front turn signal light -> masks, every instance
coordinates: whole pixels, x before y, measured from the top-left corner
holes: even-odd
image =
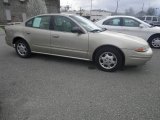
[[[146,52],[148,50],[146,49],[142,47],[143,48],[138,48],[134,50],[137,52]]]

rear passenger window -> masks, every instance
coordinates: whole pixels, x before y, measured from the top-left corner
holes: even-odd
[[[28,21],[26,24],[27,27],[31,27],[36,28],[49,30],[50,24],[50,16],[41,16],[34,18]]]
[[[157,17],[153,17],[153,21],[158,21]]]
[[[151,21],[152,18],[151,17],[147,17],[146,20]]]
[[[120,22],[121,22],[120,18],[113,18],[115,19],[110,19],[103,22],[103,25],[107,25],[116,26],[120,26]]]
[[[27,20],[26,25],[28,27],[32,27],[33,21],[35,19],[32,19],[28,21]]]

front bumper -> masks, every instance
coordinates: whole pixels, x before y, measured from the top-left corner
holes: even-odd
[[[140,65],[144,64],[152,58],[152,56],[153,52],[151,48],[149,48],[149,50],[145,52],[137,52],[133,50],[124,49],[123,51],[125,55],[125,65],[129,66],[127,65],[134,65],[132,66],[136,65]]]

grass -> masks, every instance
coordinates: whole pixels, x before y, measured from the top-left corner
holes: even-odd
[[[0,31],[3,31],[4,28],[2,27],[0,27]]]

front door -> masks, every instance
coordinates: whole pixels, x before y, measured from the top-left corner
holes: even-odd
[[[26,26],[24,32],[25,32],[24,34],[26,38],[30,43],[31,50],[35,52],[50,53],[50,43],[51,33],[49,29],[50,25],[50,16],[40,16],[36,17],[30,20],[26,23]]]
[[[141,23],[131,18],[123,18],[123,22],[122,33],[134,36],[140,37],[144,39],[147,37],[145,36],[149,36],[146,34],[148,34],[146,30],[145,32],[143,27],[142,29],[140,26]]]
[[[71,32],[73,27],[79,27],[76,23],[69,18],[68,17],[60,16],[57,15],[52,17],[51,23],[53,23],[53,31],[51,31],[51,40],[52,54],[56,54],[59,55],[72,57],[81,58],[87,59],[88,57],[88,33],[80,34]]]

